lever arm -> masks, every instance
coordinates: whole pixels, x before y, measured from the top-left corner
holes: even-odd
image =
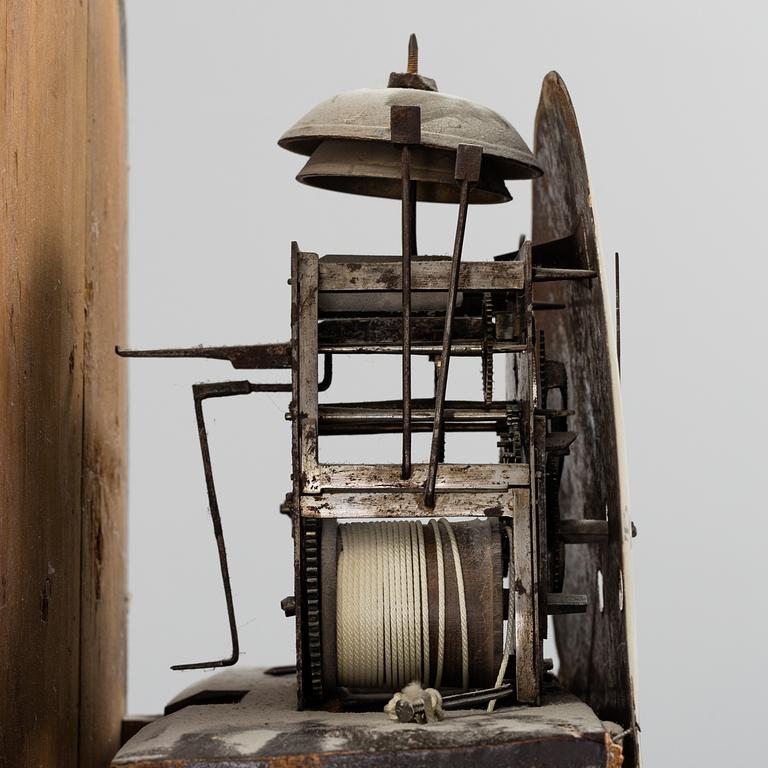
[[[170,669],[177,670],[214,668],[234,665],[239,657],[239,644],[225,543],[213,476],[210,452],[203,410],[203,401],[207,399],[249,394],[253,392],[291,392],[291,384],[276,383],[256,384],[246,381],[235,381],[197,384],[193,386],[193,397],[210,511],[218,552],[220,567],[226,602],[232,648],[230,656],[220,660],[173,665]]]
[[[460,183],[460,196],[457,225],[452,260],[445,321],[443,334],[441,362],[435,393],[435,404],[434,421],[429,466],[424,491],[424,505],[431,508],[435,506],[435,492],[438,464],[440,459],[444,433],[444,408],[451,351],[453,324],[458,291],[459,271],[462,255],[468,208],[470,187],[479,180],[482,157],[482,148],[478,145],[460,144],[457,148],[455,177]]]

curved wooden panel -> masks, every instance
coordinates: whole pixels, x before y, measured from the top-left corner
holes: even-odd
[[[563,683],[590,704],[601,717],[631,729],[635,725],[634,649],[630,565],[631,522],[629,512],[618,368],[612,317],[612,300],[606,288],[606,271],[601,255],[588,175],[578,126],[568,91],[559,75],[553,72],[544,79],[536,120],[535,152],[546,173],[533,182],[533,245],[576,234],[576,251],[569,263],[542,263],[538,265],[596,270],[598,276],[590,280],[568,280],[537,284],[535,300],[564,303],[564,311],[537,313],[537,328],[545,330],[547,357],[566,364],[569,406],[577,411],[568,426],[579,434],[565,463],[560,508],[564,518],[608,519],[608,542],[567,546],[565,592],[588,594],[588,613],[555,617],[556,639],[561,663],[559,676]],[[639,752],[633,738],[624,739],[627,766],[639,764]]]

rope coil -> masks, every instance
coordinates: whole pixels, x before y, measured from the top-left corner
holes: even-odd
[[[350,687],[399,689],[413,680],[429,686],[431,673],[429,583],[432,578],[437,583],[437,635],[434,686],[440,686],[443,676],[445,655],[446,595],[446,567],[443,545],[444,538],[449,548],[455,574],[461,633],[462,688],[469,686],[469,649],[466,598],[460,550],[450,521],[443,519],[429,521],[435,542],[436,573],[429,573],[424,527],[420,522],[402,521],[351,523],[340,525],[341,545],[337,567],[337,674],[339,683]]]

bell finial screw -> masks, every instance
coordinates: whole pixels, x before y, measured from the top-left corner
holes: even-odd
[[[408,50],[407,72],[410,74],[416,74],[418,71],[418,42],[415,34],[411,34],[409,39]]]

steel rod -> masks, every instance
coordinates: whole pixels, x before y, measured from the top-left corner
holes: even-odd
[[[213,476],[210,452],[203,410],[203,400],[212,397],[221,397],[235,395],[249,394],[251,390],[249,382],[224,382],[222,383],[197,385],[193,386],[194,405],[210,511],[218,553],[221,574],[225,596],[232,648],[230,656],[220,660],[172,665],[171,669],[176,670],[201,669],[235,665],[239,657],[239,643],[229,571],[222,525]]]
[[[232,649],[229,657],[217,660],[173,665],[170,669],[179,670],[214,668],[234,665],[239,657],[239,640],[225,543],[221,518],[212,470],[212,464],[203,408],[203,401],[210,398],[218,398],[248,394],[258,392],[291,392],[291,384],[283,383],[270,383],[256,384],[246,381],[228,381],[193,385],[194,405],[209,506],[215,537],[226,604]]]
[[[413,191],[410,175],[411,152],[408,145],[404,144],[401,151],[402,199],[402,320],[403,324],[402,335],[402,389],[403,411],[402,446],[402,464],[401,475],[404,480],[411,476],[412,450],[411,422],[411,268],[412,248],[415,237],[413,230],[415,226],[415,204],[412,204],[411,196]]]
[[[566,280],[580,280],[585,279],[590,280],[599,276],[597,270],[584,269],[550,268],[540,267],[534,267],[533,272],[533,282],[546,282]]]
[[[328,407],[319,405],[319,417],[323,422],[334,421],[356,421],[369,422],[382,421],[392,423],[401,422],[403,413],[399,407],[365,408]],[[494,422],[506,419],[508,412],[506,408],[493,404],[486,407],[482,404],[475,408],[460,406],[454,406],[448,401],[443,408],[444,420]],[[412,412],[413,422],[434,423],[434,409],[429,407],[425,408],[417,406]]]
[[[452,328],[458,290],[459,274],[467,218],[470,182],[465,178],[461,183],[458,219],[452,261],[442,347],[441,352],[441,364],[435,394],[435,411],[429,469],[424,490],[424,502],[427,507],[434,507],[436,479],[443,437],[443,416],[452,343]]]
[[[401,290],[402,302],[402,390],[403,412],[402,464],[401,469],[402,480],[411,477],[412,447],[410,417],[411,383],[411,260],[416,251],[416,186],[411,180],[411,147],[421,145],[421,111],[419,106],[392,105],[390,112],[390,138],[393,143],[401,146],[401,222],[402,248]],[[415,49],[415,38],[412,39],[411,54]]]
[[[234,368],[241,369],[291,369],[291,342],[270,344],[205,347],[201,346],[188,348],[150,349],[123,349],[119,347],[115,347],[116,354],[122,357],[133,358],[203,358],[229,361]]]

